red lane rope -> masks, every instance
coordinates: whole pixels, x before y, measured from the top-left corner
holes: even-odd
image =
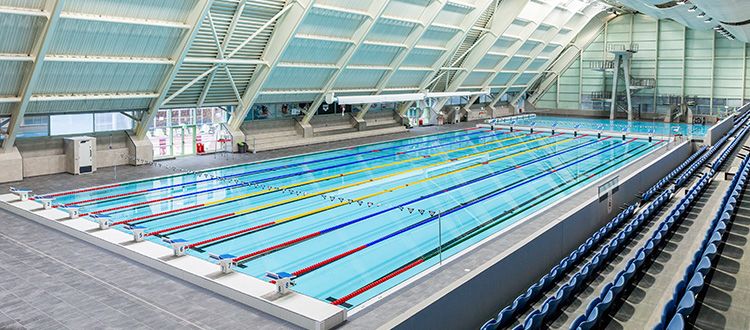
[[[143,220],[164,215],[170,214],[195,208],[203,206],[203,204],[199,204],[191,206],[190,206],[178,209],[170,210],[140,217],[135,218],[127,220],[119,221],[112,224],[113,226],[131,223],[132,222]]]
[[[194,222],[184,224],[168,228],[156,231],[150,232],[145,234],[145,236],[149,236],[158,235],[167,232],[180,229],[191,226],[209,222],[221,219],[235,215],[234,213],[227,213],[229,214],[224,214]]]
[[[315,233],[309,234],[304,236],[275,245],[247,254],[240,256],[236,258],[237,262],[251,258],[260,255],[282,248],[288,246],[307,240],[320,235],[320,231]],[[230,236],[233,234],[228,234],[225,236]]]
[[[129,196],[135,194],[143,193],[149,191],[149,189],[145,189],[147,190],[141,190],[118,194],[107,196],[106,196],[79,201],[66,204],[63,205],[63,207],[93,202],[109,199]]]
[[[299,276],[319,268],[343,258],[350,255],[362,250],[368,247],[367,245],[363,245],[356,248],[322,261],[307,267],[294,272],[292,275]],[[233,261],[237,262],[237,257]]]
[[[79,193],[94,191],[112,188],[118,187],[122,184],[119,183],[118,184],[114,184],[105,186],[89,188],[71,191],[44,195],[46,197],[57,197],[62,196]]]
[[[381,278],[346,295],[330,303],[334,305],[339,305],[379,285],[411,269],[424,262],[424,259],[420,259],[386,276]]]
[[[85,216],[87,215],[103,213],[113,211],[119,210],[127,208],[139,206],[163,201],[168,200],[173,197],[169,196],[167,197],[145,201],[137,203],[119,206],[106,209],[98,210],[86,213],[80,214],[80,216]]]
[[[237,232],[233,233],[230,233],[202,241],[191,244],[187,247],[192,248],[194,248],[198,246],[210,243],[224,239],[229,237],[233,235],[237,235]],[[276,223],[274,222],[270,222],[266,223],[242,230],[242,231],[247,232],[253,231],[256,230],[273,225]]]

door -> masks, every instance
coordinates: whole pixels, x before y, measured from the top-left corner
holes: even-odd
[[[92,172],[93,159],[93,155],[92,142],[89,140],[85,140],[83,141],[79,141],[79,173],[87,173]]]
[[[195,154],[196,134],[196,127],[193,125],[185,125],[187,126],[171,127],[171,139],[172,155],[175,157],[190,155]]]

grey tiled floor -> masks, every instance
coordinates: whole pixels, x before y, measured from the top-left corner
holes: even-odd
[[[295,328],[290,323],[244,306],[205,290],[25,219],[0,210],[0,329],[97,329],[102,328],[121,329],[232,328],[241,329],[280,329]],[[372,137],[254,154],[188,157],[164,162],[183,168],[201,169],[376,142],[386,140],[411,137],[473,126],[474,122],[456,125],[414,129],[406,133]],[[20,183],[0,185],[0,191],[7,191],[9,186],[21,185],[40,194],[170,174],[175,172],[159,166],[120,166],[116,168],[104,168],[91,175],[79,176],[60,174],[29,178]]]

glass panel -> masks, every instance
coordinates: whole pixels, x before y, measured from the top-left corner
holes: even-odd
[[[126,116],[120,113],[102,113],[100,114],[95,114],[95,131],[100,132],[107,131],[124,130],[133,129],[133,120]]]
[[[58,115],[50,116],[50,135],[54,136],[57,135],[82,134],[94,132],[94,127],[93,114],[74,114],[72,115]]]
[[[182,132],[183,136],[183,155],[191,155],[195,154],[196,140],[196,126],[188,126],[183,128]]]
[[[23,121],[19,127],[17,138],[32,137],[47,136],[49,128],[49,116],[25,116]],[[0,132],[7,132],[10,121],[10,117],[0,117]],[[0,141],[5,138],[5,134],[0,134]]]
[[[147,136],[150,140],[153,146],[154,152],[154,157],[158,159],[163,158],[172,157],[172,149],[171,147],[172,143],[171,139],[169,135],[169,131],[165,128],[154,128],[148,132]]]

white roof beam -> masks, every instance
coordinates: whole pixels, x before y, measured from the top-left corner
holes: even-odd
[[[541,47],[541,49],[535,49],[530,59],[525,62],[514,76],[506,85],[509,86],[504,88],[491,102],[488,106],[494,107],[500,99],[502,95],[508,92],[511,87],[520,77],[522,73],[526,72],[528,66],[532,63],[534,58],[549,44],[549,40],[559,36],[559,30],[556,30],[555,36],[547,40]],[[582,20],[575,25],[573,33],[568,33],[566,38],[564,40],[565,45],[574,39],[575,35],[589,22],[586,20]],[[520,93],[511,100],[510,104],[515,104],[522,96],[528,88],[528,84]],[[569,23],[578,12],[573,12],[567,17],[566,24]],[[547,68],[549,64],[549,59],[542,67]],[[527,83],[531,84],[534,80],[532,79]],[[594,14],[586,17],[592,17],[597,13],[592,13]],[[587,13],[591,13],[591,10],[586,10]],[[555,55],[559,54],[560,50]]]
[[[93,21],[117,23],[150,26],[184,29],[190,29],[189,25],[181,22],[158,20],[134,18],[112,16],[71,12],[60,12],[59,17],[67,19]],[[7,14],[33,16],[49,18],[51,15],[49,9],[39,10],[24,8],[4,6],[0,6],[0,14]]]
[[[229,121],[229,125],[230,130],[238,130],[242,124],[250,109],[266,81],[270,75],[272,69],[276,67],[279,62],[282,53],[288,46],[292,38],[297,32],[301,23],[312,7],[311,5],[313,0],[299,0],[289,3],[286,8],[286,12],[279,18],[273,33],[266,46],[262,59],[269,64],[258,68],[251,79],[249,84],[242,97],[242,102],[243,106],[236,108]]]
[[[458,90],[470,73],[474,71],[477,66],[486,55],[503,56],[505,60],[511,56],[505,53],[495,53],[490,51],[519,14],[525,7],[530,0],[505,0],[499,3],[492,16],[490,23],[490,32],[481,36],[466,55],[461,65],[464,70],[457,73],[449,83],[445,90],[449,92]],[[448,99],[439,99],[436,105],[436,109],[444,106]],[[495,68],[490,72],[496,72]]]
[[[376,17],[379,17],[386,10],[389,1],[381,0],[377,1],[373,1],[368,8],[367,15],[368,19],[363,22],[357,29],[351,38],[355,45],[348,47],[336,63],[337,69],[334,73],[329,76],[322,89],[323,93],[316,97],[302,120],[302,124],[308,124],[319,108],[322,104],[325,98],[325,94],[329,93],[333,88],[336,82],[349,64],[354,55],[359,49],[376,24]]]
[[[11,120],[8,127],[7,136],[2,145],[3,152],[9,152],[13,149],[19,128],[29,104],[32,94],[41,75],[44,59],[55,31],[56,27],[60,20],[60,15],[65,4],[65,0],[48,0],[45,4],[45,10],[51,13],[46,21],[44,27],[42,28],[34,46],[34,55],[35,59],[33,64],[23,79],[19,93],[19,100],[11,110]]]
[[[137,125],[135,131],[136,137],[140,139],[144,138],[150,124],[167,95],[168,91],[178,72],[188,52],[189,48],[198,32],[204,18],[210,10],[213,0],[199,0],[196,4],[189,16],[187,22],[192,26],[190,30],[184,33],[172,56],[175,60],[175,63],[165,76],[158,91],[159,96],[152,100],[148,110],[143,116],[142,120]]]
[[[241,0],[236,8],[231,22],[225,37],[224,38],[219,49],[222,52],[226,52],[228,46],[230,42],[234,35],[238,23],[241,18],[248,0]],[[202,107],[209,92],[214,80],[216,75],[216,71],[213,71],[209,76],[204,86],[198,101],[198,106]]]
[[[7,14],[18,15],[33,16],[49,18],[50,16],[50,12],[45,10],[37,10],[33,9],[16,7],[4,6],[0,6],[0,14]]]
[[[507,65],[523,46],[526,42],[540,26],[539,22],[524,20],[528,23],[521,31],[520,36],[512,36],[515,40],[512,44],[506,51],[508,56],[500,61],[493,69],[494,74],[489,75],[482,84],[482,89],[490,88],[491,83],[494,79]],[[547,18],[554,10],[556,6],[545,3],[543,11],[534,13],[541,21]],[[441,99],[435,104],[435,109],[439,109],[443,107],[447,101],[447,99]],[[532,4],[527,1],[525,6],[518,14],[522,14],[526,11],[530,10],[531,7],[527,7]],[[469,100],[469,104],[473,103],[478,97],[474,96]],[[459,88],[460,84],[456,85],[450,84],[454,88]],[[508,37],[508,33],[503,33],[501,37]],[[512,19],[518,19],[515,15]]]
[[[417,45],[420,40],[428,29],[448,3],[448,0],[437,0],[429,3],[418,20],[420,22],[411,32],[408,36],[405,42],[406,47],[402,48],[390,64],[391,70],[387,72],[381,77],[376,85],[376,94],[382,93],[391,79],[403,64],[406,59],[411,52]],[[369,110],[372,104],[366,104],[357,115],[361,120]]]
[[[470,14],[466,16],[460,26],[460,31],[464,31],[464,33],[458,33],[452,37],[446,45],[454,45],[453,48],[443,54],[432,66],[432,74],[426,76],[420,84],[420,89],[426,89],[429,83],[433,78],[439,72],[446,62],[448,62],[458,50],[464,40],[468,34],[470,27],[475,25],[477,21],[481,16],[490,6],[495,4],[495,1],[489,0],[477,1],[477,5]],[[465,5],[458,3],[460,7]],[[452,4],[456,5],[455,0]],[[453,91],[445,91],[449,93]]]
[[[554,59],[544,72],[552,73],[544,77],[535,90],[534,93],[527,101],[533,104],[537,102],[542,95],[553,85],[558,78],[560,74],[569,68],[580,55],[581,50],[585,48],[594,41],[603,30],[605,22],[615,16],[601,13],[593,19],[583,28],[576,35],[575,41],[559,53],[556,57],[551,57]],[[536,80],[541,78],[541,74],[530,81],[529,86],[532,86]]]
[[[189,30],[191,26],[182,22],[169,21],[134,18],[113,16],[89,14],[83,13],[63,12],[60,16],[66,19],[103,22],[114,23],[148,26],[173,28]]]

